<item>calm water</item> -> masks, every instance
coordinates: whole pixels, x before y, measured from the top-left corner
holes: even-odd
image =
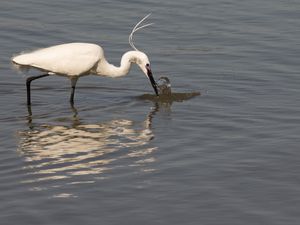
[[[299,149],[300,119],[300,64],[300,5],[299,1],[273,1],[201,0],[132,1],[54,0],[49,1],[27,0],[0,1],[0,108],[0,225],[27,224],[129,224],[208,224],[212,225],[255,224],[287,225],[300,223],[300,153]],[[135,37],[137,47],[146,52],[150,58],[155,77],[168,76],[171,80],[173,92],[189,93],[200,90],[201,95],[185,101],[158,102],[142,97],[153,92],[152,87],[138,68],[134,67],[128,76],[118,79],[95,77],[85,77],[79,80],[76,96],[76,109],[72,109],[68,103],[70,85],[67,79],[60,77],[48,77],[32,83],[33,117],[29,118],[26,105],[25,84],[26,74],[19,73],[12,69],[9,58],[16,53],[61,43],[77,41],[97,43],[104,47],[108,61],[118,64],[122,54],[130,49],[127,40],[132,27],[141,18],[149,12],[153,13],[149,21],[155,25],[137,33]],[[28,74],[38,74],[35,70]]]

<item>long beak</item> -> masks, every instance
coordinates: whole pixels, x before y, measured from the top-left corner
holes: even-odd
[[[149,66],[146,67],[147,71],[147,75],[155,92],[157,96],[159,96],[158,92],[157,85],[153,77],[152,72]]]

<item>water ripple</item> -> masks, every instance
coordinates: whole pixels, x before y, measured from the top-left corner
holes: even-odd
[[[22,183],[38,183],[49,180],[60,180],[82,175],[93,175],[94,177],[114,169],[113,161],[133,158],[135,165],[150,163],[156,160],[152,155],[156,148],[149,146],[149,141],[153,138],[153,134],[146,122],[142,128],[135,128],[132,120],[119,119],[97,124],[83,124],[73,127],[58,125],[42,125],[33,129],[26,130],[19,133],[19,145],[18,152],[23,156],[26,163],[24,167],[28,175],[28,179],[23,180]],[[81,180],[72,183],[81,183]]]

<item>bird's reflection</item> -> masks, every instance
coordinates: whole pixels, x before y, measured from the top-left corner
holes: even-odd
[[[158,112],[166,113],[170,113],[173,100],[169,102],[161,101],[143,96],[142,99],[152,101],[153,106],[143,121],[138,122],[127,119],[117,119],[91,124],[85,124],[79,120],[77,109],[72,105],[73,118],[71,124],[55,125],[44,124],[40,125],[32,122],[32,112],[30,107],[28,107],[28,130],[20,132],[20,138],[18,150],[23,157],[25,162],[24,169],[29,173],[23,183],[37,183],[52,180],[58,181],[71,180],[69,183],[93,182],[94,179],[102,178],[111,171],[119,167],[138,168],[144,172],[150,172],[156,170],[150,166],[155,160],[153,152],[159,149],[149,142],[155,137],[152,130],[153,120]],[[81,175],[88,175],[91,180],[77,179]],[[180,101],[185,100],[180,98]],[[66,184],[69,182],[62,182]]]
[[[32,115],[28,116],[29,129],[21,132],[18,151],[23,157],[25,161],[25,168],[31,176],[22,182],[29,183],[36,183],[48,180],[56,180],[69,179],[79,175],[91,175],[99,178],[107,171],[113,170],[117,166],[126,166],[121,162],[126,161],[127,166],[135,166],[147,171],[153,171],[154,169],[149,168],[149,163],[154,162],[153,152],[158,149],[149,143],[154,137],[152,130],[152,121],[155,114],[159,109],[159,105],[155,105],[148,114],[144,121],[138,122],[127,119],[117,119],[99,123],[89,124],[85,124],[81,123],[77,116],[77,109],[73,108],[74,115],[72,125],[37,125],[32,123]]]

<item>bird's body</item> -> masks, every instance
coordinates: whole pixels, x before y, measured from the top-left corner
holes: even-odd
[[[104,55],[104,51],[102,47],[98,45],[89,43],[70,43],[53,46],[18,55],[12,58],[12,62],[21,68],[36,68],[46,73],[39,76],[29,77],[26,82],[27,90],[27,104],[31,105],[30,88],[31,83],[33,80],[52,75],[59,75],[67,77],[71,80],[72,89],[70,101],[73,105],[74,101],[75,86],[79,77],[92,74],[96,75],[114,77],[119,77],[128,74],[132,63],[137,64],[143,72],[149,79],[157,95],[158,93],[157,86],[152,74],[150,67],[150,62],[146,54],[136,49],[133,43],[133,38],[132,40],[133,33],[142,28],[151,25],[148,24],[138,27],[149,15],[147,15],[134,27],[129,37],[129,43],[134,49],[134,51],[129,51],[123,54],[119,67],[108,63]]]
[[[99,62],[103,59],[105,59],[103,49],[99,46],[95,44],[85,43],[69,43],[67,44],[63,44],[37,50],[32,52],[19,55],[13,58],[12,61],[16,64],[25,67],[32,68],[36,68],[52,74],[62,75],[67,76],[71,78],[75,76],[82,76],[82,75],[94,73],[97,67]]]
[[[80,76],[92,74],[97,75],[113,77],[125,76],[130,70],[131,63],[136,61],[136,58],[144,58],[145,61],[149,60],[144,53],[137,51],[129,51],[123,55],[119,68],[107,62],[106,57],[105,59],[103,48],[99,45],[88,43],[67,43],[37,50],[32,52],[19,55],[13,58],[12,61],[19,66],[29,68],[35,68],[46,72],[51,75],[52,74],[60,75],[69,77],[71,79],[80,77]]]

